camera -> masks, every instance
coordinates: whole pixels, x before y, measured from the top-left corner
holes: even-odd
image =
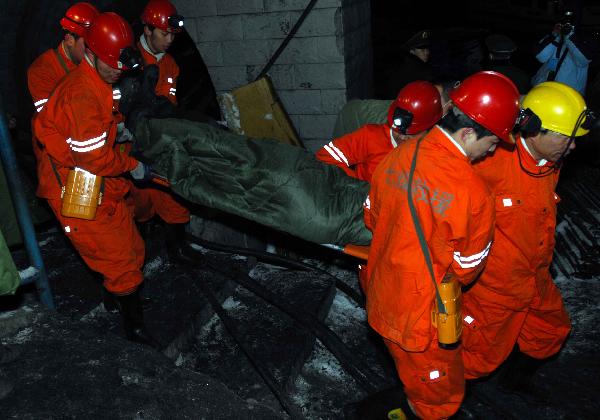
[[[567,36],[574,30],[574,26],[572,21],[573,19],[573,12],[571,11],[567,11],[564,16],[561,22],[560,23],[560,27],[561,35],[563,36]]]
[[[568,23],[563,23],[565,24],[561,24],[561,35],[563,36],[567,36],[573,31],[574,27],[572,24]]]

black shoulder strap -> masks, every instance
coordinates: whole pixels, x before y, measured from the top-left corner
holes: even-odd
[[[408,180],[407,198],[410,212],[414,223],[415,229],[419,242],[422,251],[435,289],[436,299],[439,313],[447,313],[445,306],[441,298],[433,270],[433,265],[430,253],[413,201],[412,194],[412,186],[413,178],[416,167],[418,151],[423,137],[422,137],[417,140],[417,142],[410,169]]]
[[[55,54],[59,63],[63,69],[64,69],[65,73],[69,73],[69,69],[66,64],[61,54],[59,53],[58,48],[56,49],[54,49]]]
[[[48,156],[48,158],[51,164],[51,166],[56,177],[59,185],[61,188],[61,189],[63,188],[63,184],[57,169],[54,162],[50,156]]]
[[[566,46],[565,49],[558,62],[556,67],[555,74],[555,78],[557,74],[558,75],[559,70],[565,59],[568,53],[568,49]]]

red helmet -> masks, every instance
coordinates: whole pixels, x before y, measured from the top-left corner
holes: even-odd
[[[64,29],[81,37],[85,36],[87,30],[95,19],[99,14],[99,11],[92,4],[85,2],[80,2],[73,5],[65,11],[65,16],[60,20],[60,24]]]
[[[168,32],[179,32],[183,29],[184,21],[183,16],[178,15],[175,7],[169,0],[150,0],[146,6],[141,16],[141,19],[144,24],[152,26]]]
[[[424,81],[415,81],[408,84],[401,89],[397,97],[392,103],[388,112],[388,124],[393,128],[405,134],[417,134],[430,128],[441,118],[442,114],[441,98],[438,90],[432,83]]]
[[[90,27],[86,37],[86,43],[90,50],[100,59],[109,66],[113,68],[126,70],[130,67],[122,61],[122,52],[135,44],[132,30],[129,24],[120,16],[112,12],[107,12],[98,15]]]
[[[514,83],[507,77],[497,72],[489,71],[482,71],[469,76],[456,88],[449,93],[450,98],[457,108],[473,120],[506,142],[513,143],[510,134],[515,125],[520,110],[519,101],[520,95]]]

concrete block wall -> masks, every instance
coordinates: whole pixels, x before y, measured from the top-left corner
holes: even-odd
[[[275,88],[305,145],[312,150],[316,150],[329,141],[338,112],[347,100],[366,97],[370,94],[371,78],[370,16],[369,0],[319,0],[299,30],[269,72]],[[228,92],[254,80],[272,56],[308,4],[308,0],[174,0],[179,13],[185,16],[188,31],[194,40],[208,68],[217,93]]]

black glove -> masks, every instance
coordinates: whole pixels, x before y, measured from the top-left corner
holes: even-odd
[[[145,107],[137,107],[130,111],[125,121],[125,126],[135,137],[137,127],[138,127],[140,121],[152,117],[152,109]]]
[[[151,101],[153,101],[156,96],[156,86],[158,82],[159,76],[159,69],[157,65],[154,64],[145,66],[141,75],[141,98],[144,103]]]
[[[136,105],[142,102],[141,96],[141,72],[137,71],[138,72],[128,72],[120,79],[118,83],[113,84],[113,89],[119,89],[121,96],[119,100],[119,111],[123,114],[127,116]]]
[[[140,161],[139,162],[135,169],[131,170],[130,174],[133,179],[141,183],[146,183],[151,181],[153,177],[152,174],[152,170],[150,166]]]

